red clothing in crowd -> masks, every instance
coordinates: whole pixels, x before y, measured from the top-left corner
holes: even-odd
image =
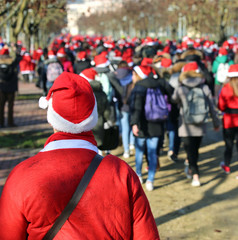
[[[227,83],[222,89],[219,98],[218,105],[219,111],[220,109],[223,113],[224,111],[223,122],[223,126],[225,129],[230,128],[238,127],[238,114],[226,113],[226,109],[238,109],[238,97],[234,96],[233,90],[229,83]]]
[[[77,186],[97,151],[96,143],[91,132],[76,134],[70,134],[59,132],[52,135],[47,141],[44,149],[36,155],[24,161],[14,168],[9,177],[5,185],[0,201],[0,239],[9,240],[24,240],[22,239],[35,240],[42,239],[46,233],[60,214],[72,196]],[[78,205],[54,239],[74,240],[79,239],[143,239],[152,240],[159,239],[157,228],[146,197],[136,174],[123,160],[111,155],[107,155],[102,161],[94,175]]]

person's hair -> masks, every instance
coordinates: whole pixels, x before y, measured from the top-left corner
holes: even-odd
[[[234,77],[230,78],[229,82],[231,87],[232,87],[234,96],[238,97],[238,77]]]
[[[120,61],[118,64],[118,68],[127,68],[128,67],[128,63],[125,61]]]

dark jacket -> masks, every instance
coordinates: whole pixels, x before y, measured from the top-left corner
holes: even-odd
[[[132,88],[132,72],[127,69],[126,69],[121,68],[116,71],[108,74],[109,80],[111,84],[115,91],[115,96],[118,100],[119,104],[119,106],[118,106],[120,110],[125,112],[129,112],[129,108],[128,101]]]
[[[93,132],[94,136],[98,146],[99,147],[103,144],[104,132],[104,122],[108,121],[109,120],[110,112],[109,102],[108,102],[106,94],[103,92],[101,83],[100,82],[95,80],[96,81],[91,81],[90,84],[92,88],[97,101],[98,119],[97,125],[94,127]]]
[[[9,56],[5,55],[1,55],[0,58],[0,71],[2,71],[0,74],[0,90],[4,92],[14,92],[18,90],[18,65],[20,61],[21,57],[20,55],[17,55],[15,59]]]
[[[137,125],[139,129],[139,137],[141,138],[152,137],[158,137],[163,135],[164,125],[164,121],[158,122],[150,122],[146,120],[144,107],[145,105],[146,93],[148,88],[157,88],[159,87],[162,93],[168,95],[169,100],[173,92],[173,89],[166,80],[162,79],[154,79],[153,76],[149,76],[149,77],[136,83],[136,84],[131,93],[131,95],[129,99],[131,116],[130,123],[130,125]]]
[[[74,63],[74,71],[76,74],[80,74],[83,70],[91,67],[91,63],[90,59],[85,59],[84,61],[80,60],[80,61],[78,60],[77,59]]]

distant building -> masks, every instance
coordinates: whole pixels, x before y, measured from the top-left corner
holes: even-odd
[[[86,17],[92,14],[97,12],[100,13],[106,12],[112,9],[119,8],[121,7],[121,4],[122,0],[75,0],[73,1],[68,1],[67,6],[67,19],[68,23],[67,27],[69,32],[73,35],[75,35],[79,34],[80,26],[77,25],[77,21],[80,16],[86,16]]]

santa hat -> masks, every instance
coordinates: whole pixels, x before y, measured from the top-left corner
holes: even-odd
[[[17,40],[17,45],[21,46],[22,45],[22,41],[21,40]]]
[[[156,54],[158,56],[163,56],[164,52],[160,50],[158,50]]]
[[[132,69],[143,79],[147,78],[150,73],[152,70],[152,68],[147,66],[136,66]]]
[[[230,65],[227,75],[227,77],[238,77],[238,64],[232,64],[234,65]]]
[[[150,46],[156,45],[155,44],[155,43],[151,37],[146,37],[145,41],[144,42],[145,45]]]
[[[229,54],[228,53],[226,49],[222,47],[222,48],[219,49],[219,55],[223,55],[222,56]]]
[[[126,59],[127,62],[129,67],[132,67],[134,64],[133,59],[130,57]]]
[[[0,51],[0,55],[9,55],[9,52],[8,48],[3,47]]]
[[[62,57],[66,56],[66,53],[64,48],[60,48],[57,53],[57,57]]]
[[[77,53],[77,59],[83,61],[87,58],[87,54],[86,51],[81,51]]]
[[[48,54],[49,59],[53,59],[57,57],[56,56],[53,50],[50,50],[48,53]]]
[[[79,75],[89,81],[89,82],[95,80],[95,77],[97,74],[96,70],[93,68],[86,68],[88,69],[84,69]]]
[[[186,72],[193,71],[198,73],[199,71],[200,73],[199,68],[197,62],[190,62],[185,65],[184,66],[182,69],[182,72]]]
[[[40,47],[36,50],[38,54],[43,54],[43,51]]]
[[[171,66],[172,64],[172,60],[167,58],[162,58],[161,63],[161,67],[167,68]]]
[[[97,105],[96,99],[93,93],[93,91],[88,81],[82,77],[76,74],[67,72],[63,72],[55,81],[53,85],[50,89],[46,97],[40,97],[39,104],[40,108],[46,109],[48,106],[47,119],[54,129],[60,131],[74,134],[89,131],[96,125],[98,120]]]
[[[148,67],[152,66],[153,60],[152,58],[143,58],[142,63],[141,61],[141,66],[145,66],[147,67],[150,66]]]
[[[106,67],[110,65],[110,61],[106,58],[105,54],[101,54],[96,56],[95,55],[94,60],[95,66],[100,68],[100,67],[104,68],[102,67]]]

